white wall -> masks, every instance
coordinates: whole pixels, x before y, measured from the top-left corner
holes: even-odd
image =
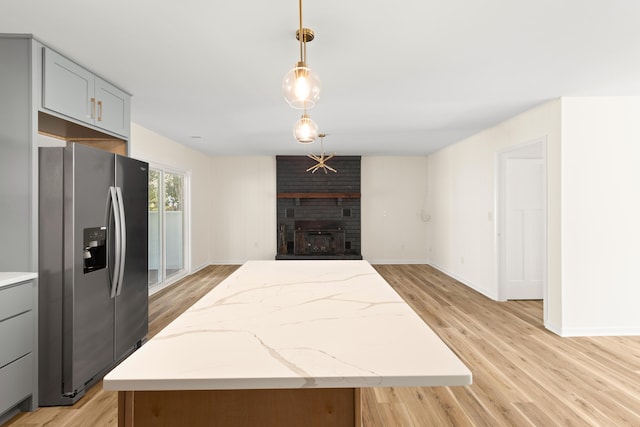
[[[238,264],[250,259],[274,259],[277,245],[276,206],[276,157],[211,157],[181,145],[132,122],[131,157],[189,172],[191,176],[191,272],[209,264]],[[362,157],[362,249],[364,257],[374,263],[426,263],[428,258],[426,238],[427,223],[423,221],[426,205],[427,157]]]
[[[212,204],[209,218],[212,222],[211,243],[211,263],[241,263],[250,259],[275,259],[277,243],[276,196],[276,163],[274,157],[213,157],[211,161],[211,180],[209,185]],[[427,263],[426,226],[421,215],[426,206],[426,157],[363,157],[362,162],[362,249],[365,259],[375,263]]]
[[[562,335],[640,334],[640,212],[640,97],[618,97],[614,98],[562,98],[562,281],[563,303]]]
[[[209,236],[212,264],[235,264],[254,259],[275,260],[277,239],[276,200],[276,164],[275,157],[212,157],[209,161],[211,176],[207,184],[211,205],[208,218],[212,226]]]
[[[191,178],[190,204],[191,212],[190,258],[189,272],[193,272],[209,264],[209,253],[210,249],[209,240],[211,225],[209,218],[210,205],[209,186],[211,179],[209,157],[201,153],[184,146],[132,122],[131,129],[130,156],[154,164],[161,165],[189,173]]]
[[[365,259],[372,263],[428,263],[426,209],[427,185],[427,157],[419,157],[362,157],[361,169],[362,253]]]
[[[548,278],[549,294],[546,302],[550,323],[559,324],[561,315],[559,257],[560,244],[559,235],[559,161],[560,139],[560,101],[551,101],[435,153],[428,157],[427,171],[428,175],[427,210],[432,220],[428,223],[430,262],[434,266],[493,299],[498,299],[497,260],[497,237],[495,228],[497,152],[507,147],[542,138],[547,139],[548,245]]]
[[[498,288],[496,265],[496,234],[490,220],[495,202],[495,152],[508,146],[547,137],[547,270],[548,294],[545,303],[548,315],[545,326],[563,336],[640,334],[640,311],[637,307],[640,296],[638,257],[640,253],[640,142],[640,97],[601,98],[564,98],[544,104],[428,157],[428,209],[432,219],[429,225],[432,264],[492,298],[497,298]]]

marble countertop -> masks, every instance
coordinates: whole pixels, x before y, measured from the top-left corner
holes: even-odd
[[[0,288],[12,285],[18,283],[37,278],[37,273],[27,272],[0,272]]]
[[[242,266],[103,378],[105,390],[167,390],[368,387],[469,385],[472,378],[471,372],[443,342],[366,261],[249,261]]]

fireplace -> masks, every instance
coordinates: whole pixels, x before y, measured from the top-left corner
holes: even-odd
[[[330,221],[295,221],[294,255],[343,255],[345,252],[345,231],[342,226],[338,223]]]
[[[336,156],[331,161],[338,172],[329,174],[321,173],[312,174],[305,171],[314,162],[305,156],[276,156],[277,166],[277,233],[278,239],[276,259],[281,260],[312,259],[362,259],[360,237],[361,231],[360,208],[360,156]]]

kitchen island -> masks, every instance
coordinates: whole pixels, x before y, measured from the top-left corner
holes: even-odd
[[[434,386],[460,386],[471,384],[471,373],[456,356],[366,261],[248,261],[107,375],[103,383],[105,389],[119,391],[119,425],[134,426],[156,425],[259,426],[356,426],[361,424],[360,389],[371,387]]]

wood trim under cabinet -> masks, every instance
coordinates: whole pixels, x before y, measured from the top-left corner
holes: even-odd
[[[68,142],[75,142],[81,144],[90,146],[121,155],[127,156],[127,140],[116,137],[48,114],[43,112],[38,112],[38,134]]]

